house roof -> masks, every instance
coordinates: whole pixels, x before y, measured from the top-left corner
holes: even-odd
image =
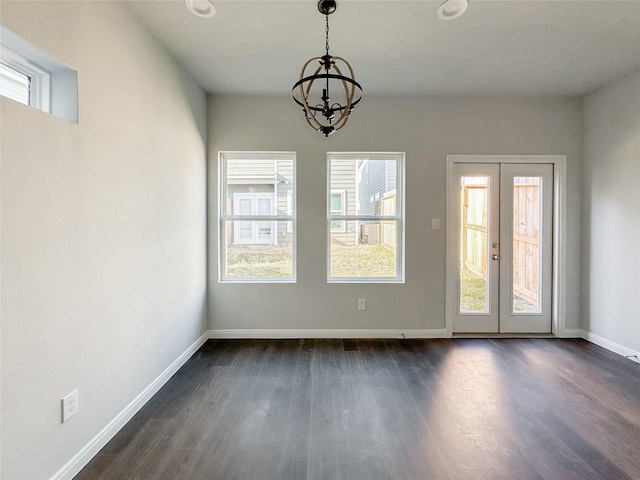
[[[640,1],[538,0],[471,0],[466,14],[454,20],[442,21],[435,16],[440,1],[387,1],[339,0],[336,12],[330,16],[330,53],[345,58],[351,63],[366,94],[503,95],[584,95],[640,69]],[[317,10],[315,1],[305,0],[274,1],[214,0],[217,12],[213,19],[198,18],[187,10],[182,0],[166,1],[126,1],[125,5],[189,72],[206,91],[217,94],[287,94],[299,76],[302,65],[308,58],[323,55],[325,46],[325,19]]]

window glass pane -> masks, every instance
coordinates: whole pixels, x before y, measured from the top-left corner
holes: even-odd
[[[393,220],[388,222],[374,221],[345,222],[348,226],[346,234],[331,233],[330,251],[330,276],[336,278],[393,278],[397,276],[396,266],[397,262],[395,245],[397,221]]]
[[[395,216],[397,212],[396,206],[397,160],[375,159],[360,158],[362,159],[331,159],[331,166],[330,181],[332,190],[343,190],[347,192],[346,215],[384,215]],[[349,192],[354,192],[353,200],[349,199]]]
[[[343,214],[343,201],[344,195],[341,193],[332,193],[331,195],[330,214],[333,215],[338,215],[338,216]],[[331,231],[345,231],[345,221],[331,221]]]
[[[225,227],[224,237],[226,241],[226,270],[223,276],[231,280],[250,279],[289,278],[293,276],[293,241],[278,241],[276,234],[281,237],[291,226],[291,222],[283,221],[228,221],[224,223]]]
[[[488,176],[461,176],[461,215],[462,223],[460,231],[460,246],[459,297],[459,313],[488,313],[488,300],[487,255],[488,247],[487,238],[488,216]]]
[[[341,194],[337,194],[333,193],[335,194],[331,194],[331,214],[334,215],[341,215],[342,213],[342,196]]]
[[[4,64],[0,63],[0,95],[7,97],[29,106],[30,82],[30,77]]]
[[[515,176],[513,180],[513,232],[512,313],[541,313],[541,286],[539,280],[541,269],[540,231],[542,210],[542,177],[536,176]]]
[[[246,159],[238,158],[226,159],[226,193],[224,210],[226,215],[291,215],[291,201],[290,196],[293,189],[293,159],[255,158],[246,157]]]

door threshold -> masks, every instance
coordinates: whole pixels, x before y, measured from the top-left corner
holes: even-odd
[[[451,338],[520,338],[557,338],[555,334],[549,333],[453,333]]]

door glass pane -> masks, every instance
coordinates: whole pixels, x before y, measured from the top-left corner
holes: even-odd
[[[239,228],[239,233],[240,239],[244,240],[247,239],[252,239],[252,223],[247,221],[241,221],[243,222],[238,222]]]
[[[488,176],[461,176],[461,198],[460,261],[459,284],[459,313],[488,313],[489,302],[487,261],[488,243],[487,239],[488,231]]]
[[[540,283],[541,263],[541,246],[542,184],[542,176],[515,176],[513,180],[513,232],[512,313],[541,313],[541,287]]]
[[[252,199],[250,198],[242,198],[240,199],[239,200],[239,211],[235,212],[236,215],[251,215],[252,213]]]
[[[271,199],[267,198],[259,198],[258,201],[258,215],[267,215],[271,214]]]
[[[257,222],[258,226],[258,243],[272,243],[273,239],[273,230],[274,222],[259,221],[261,222]]]

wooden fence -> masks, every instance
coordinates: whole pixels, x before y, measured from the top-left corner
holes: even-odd
[[[359,239],[360,243],[373,245],[379,243],[390,250],[395,251],[397,238],[397,223],[395,220],[391,221],[385,220],[381,216],[381,221],[374,223],[364,223],[360,225],[360,235]],[[379,214],[384,215],[396,215],[396,191],[392,190],[380,199],[379,210]]]
[[[540,236],[540,198],[539,177],[516,177],[514,186],[513,209],[513,288],[514,294],[532,304],[537,305],[539,300]]]
[[[534,305],[538,305],[540,255],[539,246],[540,230],[540,190],[538,177],[516,177],[514,187],[513,210],[513,290],[515,295]],[[486,185],[470,185],[463,187],[461,251],[462,266],[482,278],[486,280],[487,262],[487,195]]]
[[[381,236],[381,244],[390,250],[395,251],[397,238],[396,229],[397,228],[396,221],[381,221],[381,227],[382,231]],[[393,190],[381,198],[381,215],[396,215],[396,191]]]
[[[487,260],[487,228],[486,224],[487,212],[487,189],[486,185],[469,185],[463,187],[462,198],[462,222],[461,255],[463,268],[486,280]]]

